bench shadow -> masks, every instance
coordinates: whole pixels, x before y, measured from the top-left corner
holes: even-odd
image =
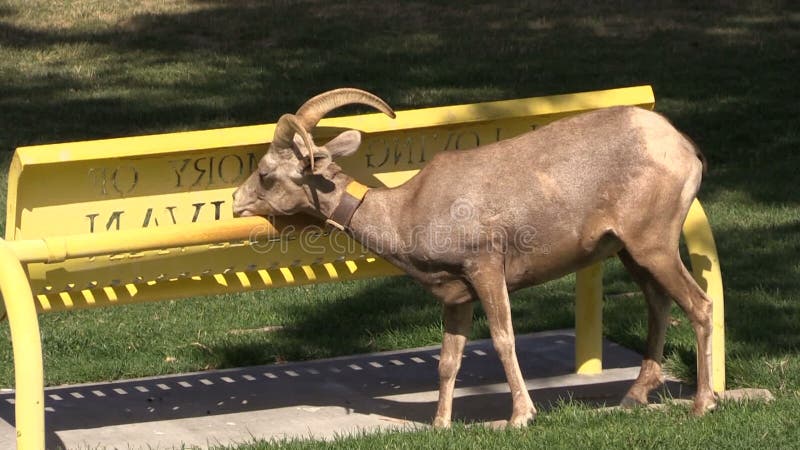
[[[63,445],[59,432],[73,430],[89,430],[107,427],[242,413],[274,414],[273,427],[279,428],[284,413],[296,418],[297,410],[307,410],[309,415],[323,408],[327,414],[371,416],[385,421],[388,426],[400,424],[429,424],[435,412],[438,386],[437,364],[438,346],[419,349],[352,356],[288,364],[277,364],[135,380],[50,388],[45,392],[48,449]],[[609,341],[604,342],[605,374],[596,376],[574,375],[574,335],[572,330],[559,330],[518,336],[518,352],[529,389],[538,409],[546,411],[563,401],[571,401],[599,407],[618,404],[637,372],[642,357]],[[455,419],[469,424],[507,419],[511,403],[502,368],[489,340],[479,340],[468,345],[457,385],[454,407]],[[652,400],[658,401],[660,397],[684,398],[692,394],[691,388],[671,380]],[[0,418],[14,425],[13,393],[2,393],[0,397]],[[350,420],[357,427],[360,419],[356,417]]]

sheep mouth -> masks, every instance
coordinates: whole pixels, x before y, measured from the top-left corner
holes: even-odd
[[[246,217],[255,216],[255,213],[248,209],[241,209],[243,210],[235,211],[233,212],[233,216],[237,218],[240,217]]]

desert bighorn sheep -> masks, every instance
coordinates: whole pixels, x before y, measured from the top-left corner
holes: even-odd
[[[635,107],[612,107],[566,118],[516,137],[469,150],[439,153],[414,177],[400,187],[368,189],[343,172],[333,160],[357,151],[361,134],[353,129],[342,133],[323,146],[315,146],[310,134],[320,119],[331,110],[352,103],[366,104],[394,118],[394,111],[378,97],[361,90],[347,88],[326,92],[307,101],[296,113],[281,116],[270,147],[254,172],[233,195],[235,216],[307,214],[326,219],[419,281],[443,303],[444,334],[439,365],[440,389],[434,427],[450,426],[454,385],[471,325],[474,301],[480,301],[488,320],[492,339],[504,367],[514,403],[510,426],[524,426],[537,414],[517,363],[508,292],[560,277],[616,254],[646,295],[649,322],[646,349],[639,376],[622,400],[623,405],[646,404],[648,393],[663,382],[661,363],[671,298],[687,313],[696,334],[698,355],[697,388],[693,412],[699,415],[715,407],[716,401],[711,386],[711,302],[680,261],[678,244],[683,221],[700,186],[705,161],[692,143],[659,114]]]

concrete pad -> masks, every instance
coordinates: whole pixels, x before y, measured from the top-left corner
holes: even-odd
[[[436,410],[438,379],[437,369],[439,346],[400,351],[376,353],[305,362],[251,367],[112,382],[48,388],[45,393],[48,448],[167,448],[252,442],[256,438],[306,438],[325,439],[358,431],[404,427],[426,427]],[[616,405],[638,373],[642,356],[609,341],[604,342],[604,373],[592,376],[574,374],[574,330],[559,330],[517,336],[517,351],[528,388],[538,409],[546,409],[559,400],[568,398],[597,405]],[[454,419],[470,422],[489,422],[506,419],[510,413],[511,400],[503,371],[490,340],[469,342],[458,380],[454,403]],[[0,394],[0,448],[14,448],[13,391]],[[665,392],[670,397],[687,397],[693,392],[676,382],[669,382]]]

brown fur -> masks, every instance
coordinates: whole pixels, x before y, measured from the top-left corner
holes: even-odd
[[[486,314],[494,345],[504,366],[514,402],[509,425],[525,426],[536,414],[516,359],[508,292],[554,279],[617,254],[646,295],[649,314],[647,346],[640,374],[623,401],[623,405],[646,404],[648,393],[663,381],[661,364],[670,298],[678,302],[691,321],[698,338],[698,386],[694,410],[699,415],[716,406],[710,382],[711,303],[679,260],[678,245],[683,221],[698,190],[704,166],[694,145],[659,114],[633,107],[614,107],[569,117],[517,137],[471,150],[438,154],[417,176],[395,189],[372,188],[353,217],[349,230],[353,237],[415,278],[443,302],[444,334],[440,364],[440,395],[434,425],[442,428],[450,425],[454,384],[472,319],[472,302],[480,301]],[[295,138],[292,152],[270,151],[260,163],[258,173],[252,175],[234,195],[236,215],[305,213],[328,218],[351,179],[331,159],[356,151],[361,136],[350,130],[314,152],[318,159],[314,173],[308,173],[301,155],[308,155],[302,140]]]

